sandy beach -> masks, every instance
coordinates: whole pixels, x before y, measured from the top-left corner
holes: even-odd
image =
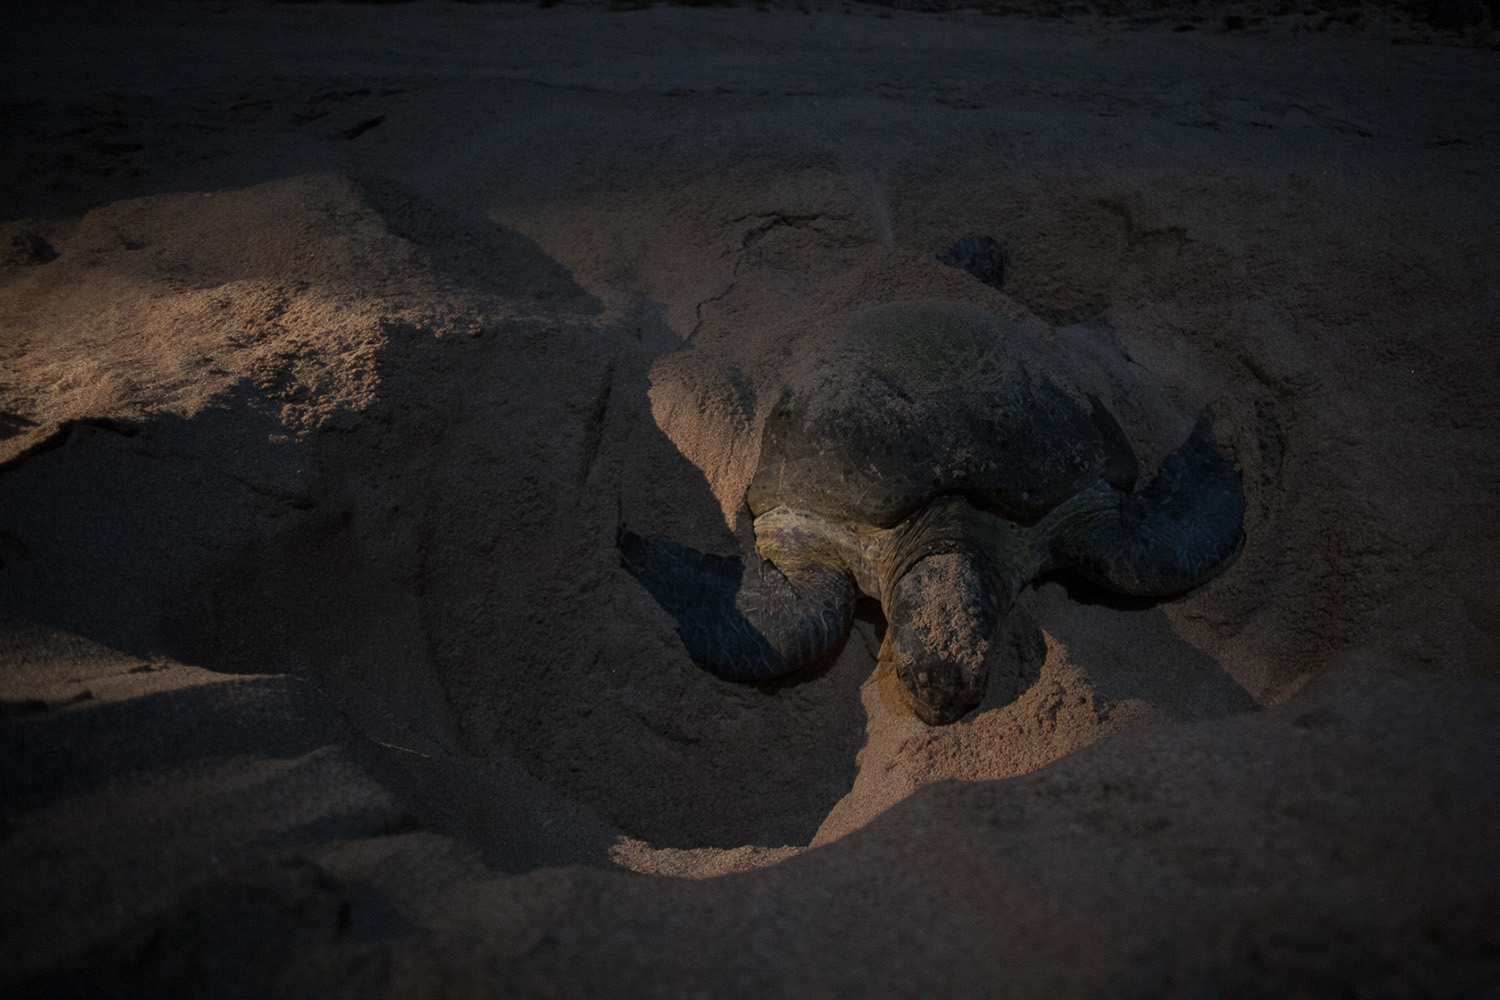
[[[0,967],[2,990],[16,996],[1499,997],[1500,980],[1500,27],[1484,4],[887,7],[832,3],[696,6],[419,2],[391,4],[155,1],[127,6],[71,2],[12,17],[0,44]],[[727,556],[755,549],[746,493],[779,392],[847,316],[875,303],[954,299],[1006,316],[1057,350],[1118,418],[1148,478],[1207,406],[1247,494],[1244,551],[1217,579],[1168,601],[1116,598],[1062,571],[1022,591],[983,702],[954,725],[926,726],[878,655],[886,624],[877,601],[861,601],[849,640],[819,668],[771,684],[733,685],[693,665],[670,617],[620,564],[619,525]],[[1004,253],[998,288],[938,258],[966,236],[992,237]]]

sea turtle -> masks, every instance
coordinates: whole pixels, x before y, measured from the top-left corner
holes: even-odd
[[[675,619],[690,658],[713,674],[735,681],[760,681],[801,670],[836,648],[851,626],[857,590],[881,601],[888,625],[880,655],[913,694],[917,716],[934,725],[956,720],[982,698],[997,628],[1023,586],[1043,571],[1068,565],[1096,584],[1130,595],[1161,598],[1208,581],[1234,559],[1243,543],[1244,494],[1233,464],[1216,446],[1211,413],[1205,409],[1185,443],[1164,459],[1149,486],[1133,493],[1138,461],[1120,426],[1098,399],[1071,385],[1067,355],[1005,319],[964,303],[930,300],[883,305],[858,313],[783,392],[765,422],[758,467],[747,493],[759,556],[744,560],[707,554],[621,527],[617,539],[623,565]]]

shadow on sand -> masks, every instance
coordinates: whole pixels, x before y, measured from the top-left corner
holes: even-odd
[[[190,418],[159,412],[143,422],[77,419],[0,471],[0,601],[12,614],[140,658],[173,660],[258,677],[73,709],[8,713],[6,726],[24,726],[28,758],[134,731],[149,745],[106,756],[59,753],[44,770],[57,794],[144,770],[167,774],[240,755],[292,756],[323,740],[348,748],[423,826],[462,836],[505,871],[574,862],[603,864],[619,831],[670,847],[804,844],[851,782],[864,727],[857,666],[819,682],[740,689],[700,674],[674,646],[670,625],[617,564],[613,535],[621,496],[651,519],[658,508],[720,524],[715,544],[732,545],[704,478],[653,424],[647,394],[651,361],[681,344],[650,303],[612,320],[535,244],[484,219],[443,210],[388,184],[360,188],[394,237],[408,241],[453,300],[506,315],[480,318],[481,337],[446,337],[406,322],[390,324],[380,356],[377,397],[352,420],[299,436],[286,433],[276,402],[246,377]],[[225,698],[289,673],[314,722],[264,713],[241,725]],[[222,716],[221,729],[181,739],[148,736]],[[573,827],[565,837],[542,835],[560,819]]]

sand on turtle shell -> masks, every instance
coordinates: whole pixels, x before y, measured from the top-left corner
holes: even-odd
[[[1500,601],[1500,363],[1492,53],[1388,42],[1422,32],[1374,6],[1362,27],[1319,32],[1278,14],[1250,33],[1089,18],[1073,22],[852,8],[812,11],[159,3],[132,15],[80,4],[87,30],[45,11],[19,19],[0,73],[8,151],[0,170],[0,670],[5,981],[36,993],[189,991],[229,981],[248,994],[442,993],[1206,995],[1420,986],[1443,996],[1493,987],[1496,792],[1492,740]],[[1149,474],[1208,404],[1247,489],[1246,548],[1233,568],[1203,588],[1167,603],[1120,602],[1061,575],[1026,589],[996,642],[1006,653],[981,706],[954,726],[925,727],[877,659],[884,621],[866,604],[838,655],[811,674],[760,687],[724,684],[690,664],[667,616],[617,564],[618,523],[726,555],[752,548],[745,496],[767,411],[841,318],[872,302],[953,297],[1006,315],[1068,352],[1079,381],[1117,414]],[[978,233],[1006,248],[1007,280],[998,291],[936,260],[957,238]]]

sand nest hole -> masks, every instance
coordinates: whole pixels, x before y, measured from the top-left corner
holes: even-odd
[[[88,374],[60,350],[49,374],[76,388],[15,444],[4,478],[7,603],[22,615],[126,652],[243,674],[303,676],[370,741],[480,768],[516,759],[571,820],[586,856],[653,870],[713,869],[712,849],[746,849],[763,860],[842,835],[931,779],[1018,774],[1160,709],[1098,637],[1101,616],[1142,650],[1156,643],[1178,676],[1151,682],[1181,712],[1237,710],[1250,701],[1212,662],[1177,639],[1162,614],[1073,605],[1056,583],[1022,602],[988,701],[959,726],[928,730],[874,668],[884,622],[872,604],[835,660],[809,675],[751,688],[718,682],[687,663],[668,620],[618,567],[612,537],[624,503],[647,525],[726,552],[736,549],[734,480],[754,457],[755,410],[734,378],[720,378],[657,317],[639,310],[612,316],[524,236],[442,213],[398,191],[315,177],[199,199],[170,195],[98,209],[58,236],[55,268],[78,267],[71,330],[94,323]],[[102,305],[127,277],[137,293],[100,333]],[[501,267],[477,268],[440,247],[478,242]],[[425,821],[441,826],[475,803],[437,800]],[[1090,666],[1069,653],[1068,629],[1094,635]],[[492,839],[511,818],[502,809],[467,832]],[[71,328],[41,308],[31,319],[60,341]],[[478,777],[453,796],[488,798]],[[184,284],[182,244],[200,247]]]
[[[56,256],[11,276],[12,314],[33,339],[19,394],[40,401],[11,422],[0,492],[6,514],[0,595],[18,615],[130,654],[253,676],[292,674],[369,742],[405,753],[393,782],[424,789],[418,820],[492,844],[506,868],[580,860],[692,875],[755,864],[843,836],[929,781],[1019,775],[1112,733],[1153,721],[1221,716],[1276,698],[1292,677],[1254,674],[1266,657],[1230,660],[1240,614],[1265,599],[1234,581],[1276,572],[1252,537],[1277,505],[1286,450],[1274,400],[1253,385],[1218,394],[1221,433],[1238,457],[1252,501],[1251,545],[1238,571],[1180,602],[1151,606],[1114,603],[1062,577],[1028,590],[1008,621],[986,701],[957,725],[932,730],[910,715],[898,683],[875,668],[884,621],[867,605],[839,654],[818,670],[773,685],[737,686],[712,679],[688,662],[669,619],[619,566],[613,538],[623,511],[634,527],[727,555],[750,547],[743,497],[774,388],[829,316],[861,304],[874,286],[888,299],[950,294],[1013,314],[1072,346],[1131,424],[1146,462],[1179,443],[1194,394],[1137,378],[1115,332],[1095,314],[1055,317],[1056,333],[1026,308],[921,250],[842,232],[834,259],[820,230],[775,231],[777,255],[736,231],[732,239],[769,278],[732,298],[737,321],[679,328],[694,311],[584,286],[534,239],[482,215],[437,206],[394,185],[315,175],[238,190],[120,201],[65,223],[32,225]],[[773,278],[794,266],[828,278],[820,307],[795,309]],[[516,826],[530,823],[553,832],[516,843]]]

